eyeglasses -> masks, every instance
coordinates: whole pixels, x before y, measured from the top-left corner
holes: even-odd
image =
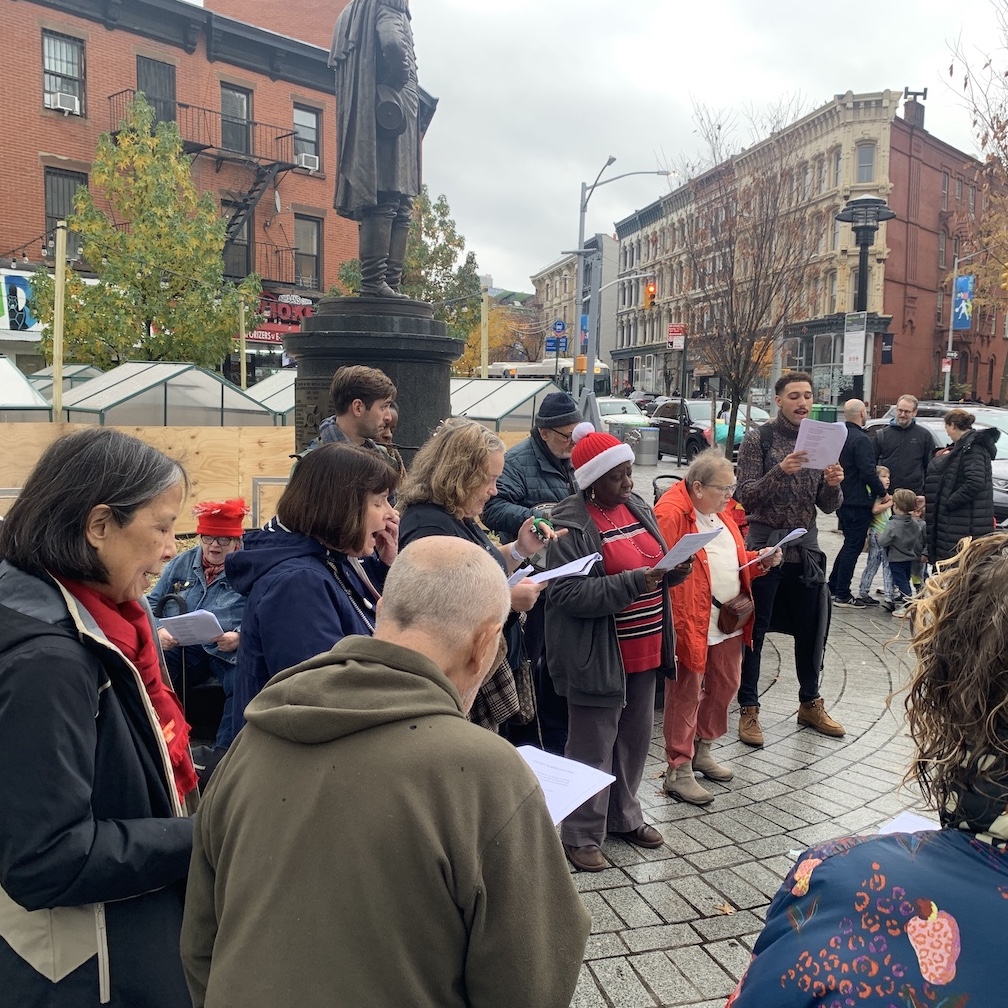
[[[726,485],[708,484],[704,483],[703,485],[717,490],[726,495],[733,495],[736,489],[737,484]]]
[[[211,545],[216,543],[222,547],[227,547],[240,539],[242,537],[221,536],[201,535],[199,537],[203,545]]]
[[[573,428],[570,432],[566,432],[551,428],[547,428],[545,429],[555,434],[563,440],[567,442],[573,442]]]

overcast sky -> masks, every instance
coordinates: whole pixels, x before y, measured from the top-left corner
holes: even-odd
[[[497,287],[531,291],[529,276],[576,245],[580,184],[592,181],[610,153],[617,159],[606,175],[660,168],[697,148],[691,117],[694,101],[719,109],[762,107],[785,96],[799,96],[809,111],[840,93],[928,88],[925,128],[940,138],[972,153],[970,119],[948,75],[951,43],[960,38],[971,51],[999,37],[991,0],[854,0],[845,4],[816,5],[804,0],[711,0],[691,4],[653,0],[411,0],[420,82],[440,103],[424,145],[424,176],[434,196],[445,193],[460,231]],[[598,188],[589,202],[586,233],[613,232],[613,223],[666,192],[670,179],[641,176]]]

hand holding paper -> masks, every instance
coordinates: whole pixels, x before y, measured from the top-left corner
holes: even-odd
[[[516,571],[508,580],[509,585],[513,586],[526,577],[538,584],[542,584],[559,577],[578,576],[586,576],[596,562],[602,559],[601,554],[596,552],[571,561],[559,567],[529,575],[533,567],[523,567]]]
[[[722,531],[720,527],[708,532],[687,533],[655,564],[654,570],[668,572],[693,556],[717,535]]]
[[[200,609],[192,612],[172,617],[165,617],[157,621],[159,626],[167,630],[179,645],[206,644],[225,633],[215,615],[207,610]]]
[[[781,549],[787,544],[803,536],[807,533],[807,529],[803,528],[796,528],[781,539],[773,548],[776,549]],[[740,566],[739,570],[759,562],[763,554]]]
[[[840,422],[831,423],[815,420],[805,417],[800,421],[798,433],[795,444],[795,452],[805,452],[806,458],[801,467],[806,468],[823,470],[837,462],[847,437],[846,423]]]

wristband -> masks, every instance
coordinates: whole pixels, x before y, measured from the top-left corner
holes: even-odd
[[[516,542],[511,544],[510,549],[510,553],[512,558],[519,563],[525,563],[526,558],[520,554],[516,548]]]

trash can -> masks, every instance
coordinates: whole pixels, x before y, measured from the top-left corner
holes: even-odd
[[[657,427],[638,428],[640,439],[634,448],[636,464],[643,466],[657,466],[659,459],[658,442],[659,431]]]
[[[626,434],[628,429],[628,425],[622,422],[616,421],[610,421],[607,428],[609,433],[619,441],[625,443],[626,441]]]
[[[817,418],[824,422],[836,422],[838,413],[836,406],[825,404],[820,405],[820,414]]]
[[[821,414],[823,409],[822,404],[814,403],[811,407],[810,414],[810,418],[816,420],[821,420],[822,418]]]

